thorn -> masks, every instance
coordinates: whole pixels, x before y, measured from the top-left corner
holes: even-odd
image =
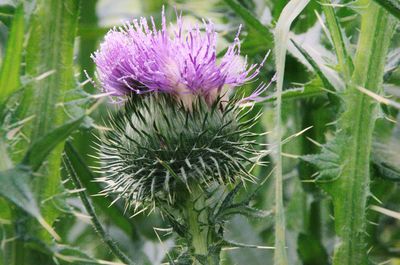
[[[372,193],[370,194],[372,198],[378,202],[379,204],[383,204],[383,202],[373,194]]]
[[[311,138],[307,136],[306,135],[306,139],[307,139],[312,143],[321,148],[324,146]]]
[[[392,217],[396,219],[400,220],[400,213],[384,208],[374,205],[373,205],[369,207],[370,209],[383,214],[387,216]]]
[[[360,86],[356,86],[356,90],[357,89],[368,96],[376,100],[377,102],[394,107],[395,108],[400,109],[400,103],[390,100],[379,95],[367,89]]]
[[[281,152],[281,155],[285,157],[297,159],[301,157],[301,155],[288,154],[288,153]]]
[[[45,72],[38,76],[34,78],[37,82],[38,81],[42,80],[50,76],[56,72],[56,70],[52,69],[54,70],[52,70]]]

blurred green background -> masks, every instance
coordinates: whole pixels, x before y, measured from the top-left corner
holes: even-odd
[[[101,92],[88,81],[87,75],[95,78],[95,67],[90,56],[97,48],[108,30],[134,18],[153,16],[159,23],[162,5],[166,7],[167,19],[173,23],[176,18],[174,8],[183,12],[185,22],[201,23],[201,18],[209,18],[214,22],[219,33],[218,50],[222,52],[233,41],[239,25],[243,24],[241,53],[247,56],[250,63],[259,63],[268,51],[273,49],[273,29],[287,0],[195,0],[191,1],[127,0],[83,0],[79,1],[25,0],[24,5],[24,21],[21,59],[12,58],[10,62],[21,63],[17,86],[29,92],[29,86],[48,87],[48,91],[57,90],[57,84],[65,84],[64,90],[48,102],[58,103],[56,110],[69,118],[77,116],[91,106],[91,95]],[[301,155],[317,153],[320,149],[313,141],[323,143],[332,138],[338,108],[330,99],[323,80],[316,70],[292,43],[286,60],[284,90],[303,89],[305,93],[289,92],[283,96],[284,137],[288,137],[308,127],[312,128],[284,145],[284,197],[287,226],[287,248],[290,264],[317,265],[331,264],[331,258],[337,239],[334,232],[332,204],[328,196],[311,180],[318,170],[313,166],[299,159]],[[55,179],[54,190],[43,197],[39,188],[34,191],[45,206],[43,211],[56,212],[53,219],[55,229],[62,239],[62,243],[75,249],[67,249],[53,245],[49,249],[29,239],[32,229],[40,239],[44,229],[31,220],[26,221],[14,206],[3,206],[0,218],[2,254],[0,264],[8,265],[6,260],[12,248],[17,247],[13,242],[15,223],[9,224],[10,217],[28,223],[29,231],[19,230],[18,235],[27,235],[24,257],[20,264],[47,265],[69,263],[56,255],[70,255],[93,259],[92,263],[76,261],[72,264],[106,264],[96,261],[117,261],[95,232],[65,169],[59,164],[54,171],[62,167],[59,181]],[[158,213],[144,213],[133,218],[123,212],[122,205],[109,206],[111,198],[92,196],[93,203],[105,229],[128,255],[139,264],[162,264],[168,262],[167,252],[174,256],[179,252],[174,235],[165,231],[169,226]],[[395,121],[379,120],[375,132],[380,140],[373,156],[372,185],[375,197],[382,201],[385,208],[400,212],[400,194],[398,189],[400,158],[400,131],[398,110],[383,106],[381,115]],[[292,26],[291,38],[301,45],[318,65],[323,66],[331,82],[338,87],[342,85],[338,76],[336,58],[324,24],[324,16],[320,2],[312,0]],[[74,163],[81,169],[83,184],[91,196],[100,191],[100,185],[92,181],[98,174],[90,168],[97,165],[96,152],[93,147],[97,130],[102,128],[107,111],[116,107],[104,101],[78,130],[69,136],[65,149],[76,155]],[[400,264],[400,221],[371,211],[368,215],[368,244],[375,246],[370,249],[371,259],[378,264]],[[251,219],[237,215],[227,224],[226,237],[236,242],[262,246],[274,246],[274,220],[272,216],[261,219]],[[273,250],[263,249],[240,248],[223,251],[223,264],[254,265],[273,264]],[[396,27],[387,65],[384,90],[395,99],[400,98],[400,70],[399,31]],[[347,38],[349,50],[353,54],[359,31],[359,16],[351,1],[343,1],[342,6],[336,9],[337,18]],[[20,1],[2,1],[0,3],[0,34],[1,64],[6,62],[6,50],[13,18]],[[15,140],[8,137],[15,127],[7,127],[7,119],[2,119],[2,136],[6,141],[7,157],[14,161],[19,161],[30,142],[23,132]],[[267,211],[274,211],[274,182],[269,177],[251,203]],[[271,99],[257,106],[254,112],[264,107],[264,114],[255,132],[271,131],[274,125],[273,98],[274,83],[266,93]],[[275,73],[274,58],[270,55],[257,80],[238,89],[241,93],[248,94],[256,88],[260,82],[269,82]],[[37,77],[52,70],[52,65],[58,69],[71,71],[68,75],[57,76],[57,80],[50,83]],[[256,169],[254,173],[261,182],[267,178],[273,167],[274,157],[266,157],[271,166]],[[39,175],[40,183],[47,183],[52,170]],[[43,68],[34,56],[48,59]],[[11,105],[20,113],[18,106],[22,99],[18,98]],[[249,184],[241,197],[258,186]],[[268,135],[259,141],[272,144]],[[34,105],[44,99],[39,97],[30,102]],[[76,38],[72,24],[76,17]],[[52,30],[60,30],[60,35],[53,35]],[[18,120],[26,119],[30,115],[21,115]],[[37,15],[38,6],[44,12]],[[50,6],[49,12],[41,6]],[[44,236],[44,242],[53,242]],[[64,62],[71,55],[71,62]],[[28,113],[34,113],[30,105]],[[36,78],[32,86],[31,77]],[[59,148],[59,158],[63,151]]]

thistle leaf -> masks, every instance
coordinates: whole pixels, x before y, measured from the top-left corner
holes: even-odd
[[[3,23],[8,27],[10,26],[11,22],[13,19],[14,13],[15,15],[15,10],[16,8],[12,5],[6,4],[2,4],[4,5],[0,5],[0,21]]]
[[[257,36],[263,39],[268,43],[272,43],[273,37],[269,29],[260,22],[249,10],[244,7],[236,0],[224,0],[225,3],[230,6],[232,10],[236,13],[245,21],[247,26],[248,26],[258,33]]]
[[[328,262],[329,258],[328,255],[324,247],[319,240],[317,240],[310,235],[304,234],[305,233],[300,233],[298,237],[298,250],[301,261],[302,260],[303,264],[310,264],[327,265],[330,263]]]
[[[52,259],[56,260],[55,264],[61,264],[57,262],[61,262],[63,264],[86,265],[93,265],[112,264],[104,260],[99,260],[91,257],[78,248],[64,244],[58,244],[54,242],[46,243],[38,238],[34,237],[30,235],[26,235],[22,240],[28,245],[37,250],[54,258]],[[115,263],[111,263],[117,265],[125,265],[122,263]]]
[[[385,66],[385,70],[384,79],[385,80],[389,79],[392,74],[392,73],[396,71],[400,65],[400,48],[397,48],[388,54],[388,57],[387,62]]]
[[[40,211],[40,208],[32,191],[28,184],[31,180],[31,173],[29,167],[19,166],[9,170],[0,172],[0,195],[8,200],[24,211],[28,213],[38,221],[56,240],[60,240],[60,238],[51,226],[44,219]]]
[[[308,162],[313,164],[319,168],[319,173],[316,179],[315,178],[316,182],[320,182],[324,183],[333,181],[340,177],[341,173],[341,153],[340,155],[341,146],[346,146],[345,139],[338,134],[334,139],[323,145],[321,152],[317,154],[311,155],[306,155],[301,157],[301,159]]]
[[[317,74],[321,79],[326,89],[327,89],[333,92],[337,90],[336,89],[329,79],[329,78],[322,68],[306,50],[298,44],[295,40],[291,39],[291,41],[294,45],[297,48],[307,61],[313,68]]]
[[[78,193],[83,205],[90,216],[93,227],[99,236],[103,241],[109,248],[113,254],[128,265],[136,265],[119,247],[106,231],[103,227],[96,214],[94,207],[89,199],[86,191],[83,187],[71,162],[68,157],[64,157],[63,161],[66,169],[74,184],[77,189],[80,190]]]
[[[348,41],[346,38],[345,33],[341,26],[339,22],[333,6],[331,5],[331,1],[327,0],[322,0],[322,8],[326,17],[326,21],[332,41],[337,57],[340,69],[343,74],[345,80],[348,81],[354,68],[352,59],[348,52]]]
[[[37,171],[46,159],[52,150],[67,138],[73,131],[77,129],[84,119],[85,115],[81,117],[64,124],[61,126],[52,130],[46,135],[34,142],[27,152],[21,164],[27,165],[31,167],[33,171]]]
[[[233,215],[239,214],[245,216],[249,218],[264,218],[270,216],[272,212],[270,211],[266,211],[257,209],[253,207],[243,204],[235,204],[230,207],[223,210],[218,217],[219,219],[218,221],[225,219]]]
[[[282,101],[291,100],[304,99],[324,95],[326,94],[326,90],[324,89],[324,85],[319,77],[316,77],[310,81],[302,86],[303,87],[298,87],[286,89],[281,93]],[[264,104],[268,102],[272,102],[276,100],[276,98],[277,98],[276,93],[272,95],[267,97],[263,100],[259,102],[255,103],[256,105],[260,104]]]
[[[222,203],[219,208],[219,212],[222,210],[226,209],[232,206],[233,202],[234,199],[237,194],[243,186],[243,183],[241,182],[237,184],[234,189],[229,192],[225,197]],[[219,214],[219,213],[217,213],[217,217]]]
[[[374,166],[378,173],[378,176],[391,181],[400,182],[400,163],[399,165],[400,158],[398,150],[400,150],[400,141],[394,136],[387,142],[374,141],[373,145],[372,156],[372,161]]]
[[[390,13],[398,19],[400,19],[400,1],[398,0],[374,0],[375,2],[384,8]]]

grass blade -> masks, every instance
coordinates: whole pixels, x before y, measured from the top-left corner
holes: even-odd
[[[281,126],[282,112],[282,94],[287,47],[289,39],[289,33],[291,25],[295,19],[309,3],[309,0],[291,0],[284,8],[277,23],[275,31],[275,57],[277,76],[277,83],[276,94],[277,96],[275,113],[276,117],[275,133],[276,145],[275,163],[276,161],[275,186],[275,249],[274,264],[279,265],[284,265],[288,264],[286,249],[285,228],[285,219],[283,201],[283,194],[282,157],[282,130]]]
[[[4,103],[4,102],[19,86],[20,68],[21,64],[23,47],[24,37],[24,11],[22,3],[17,8],[14,15],[8,41],[7,46],[5,57],[2,64],[0,72],[0,104]]]

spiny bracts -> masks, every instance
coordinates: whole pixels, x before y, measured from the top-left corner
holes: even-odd
[[[109,123],[110,129],[104,136],[100,148],[103,176],[100,181],[108,183],[102,194],[115,195],[117,199],[123,199],[128,207],[155,206],[159,203],[165,203],[172,204],[185,198],[194,185],[204,188],[212,184],[218,183],[223,185],[240,181],[254,181],[254,177],[248,172],[248,167],[255,163],[259,154],[254,137],[259,136],[249,131],[260,116],[247,117],[250,110],[242,111],[236,101],[232,100],[223,104],[220,97],[210,106],[200,97],[192,102],[191,111],[188,111],[182,102],[178,102],[170,94],[150,94],[137,97],[131,97],[125,104],[124,108]]]

